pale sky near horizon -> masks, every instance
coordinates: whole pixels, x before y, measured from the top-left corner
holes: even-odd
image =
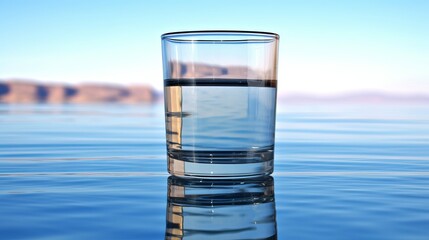
[[[419,0],[397,0],[329,1],[325,0],[277,1],[236,0],[198,1],[194,0],[182,1],[80,0],[0,0],[0,79],[16,78],[33,79],[49,82],[77,83],[82,82],[104,82],[122,84],[151,84],[158,89],[162,89],[162,74],[160,37],[162,33],[174,31],[215,29],[268,31],[280,34],[279,78],[279,92],[325,94],[366,90],[405,93],[429,93],[429,1]]]

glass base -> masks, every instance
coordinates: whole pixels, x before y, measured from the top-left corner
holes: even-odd
[[[250,151],[225,151],[219,152],[197,151],[182,151],[180,150],[168,151],[168,171],[171,175],[179,177],[190,178],[247,178],[270,175],[273,171],[273,150],[272,148],[268,150]]]

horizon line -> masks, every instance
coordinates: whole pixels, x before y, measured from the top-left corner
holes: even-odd
[[[374,97],[386,99],[401,99],[405,100],[414,99],[423,99],[429,101],[429,92],[410,91],[404,92],[388,90],[372,89],[357,89],[353,90],[348,90],[319,93],[307,91],[286,91],[278,92],[278,99],[281,100],[285,99],[290,100],[312,100],[327,101],[348,98],[363,98]],[[159,93],[163,93],[163,89],[157,89],[153,84],[143,83],[131,83],[127,84],[115,82],[86,81],[75,83],[59,82],[51,81],[47,81],[28,78],[0,78],[0,83],[24,83],[40,85],[56,85],[71,86],[94,85],[116,87],[127,87],[142,86],[149,87],[153,90]]]

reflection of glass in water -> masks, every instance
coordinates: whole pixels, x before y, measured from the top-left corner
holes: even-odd
[[[244,180],[237,179],[231,180],[217,180],[183,179],[172,176],[168,179],[167,219],[166,234],[166,239],[273,239],[277,239],[276,223],[275,216],[274,182],[272,177],[253,178]]]
[[[192,79],[188,80],[182,79],[177,80],[167,79],[165,85],[167,142],[169,161],[169,173],[180,176],[184,175],[195,176],[217,176],[226,177],[230,176],[263,175],[271,173],[273,169],[274,132],[275,116],[276,80],[224,79]]]

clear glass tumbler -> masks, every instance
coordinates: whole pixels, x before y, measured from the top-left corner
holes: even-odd
[[[168,170],[170,174],[183,177],[224,178],[238,178],[270,175],[273,171],[277,83],[277,65],[279,37],[276,33],[240,31],[193,31],[167,33],[162,35],[163,65]]]

